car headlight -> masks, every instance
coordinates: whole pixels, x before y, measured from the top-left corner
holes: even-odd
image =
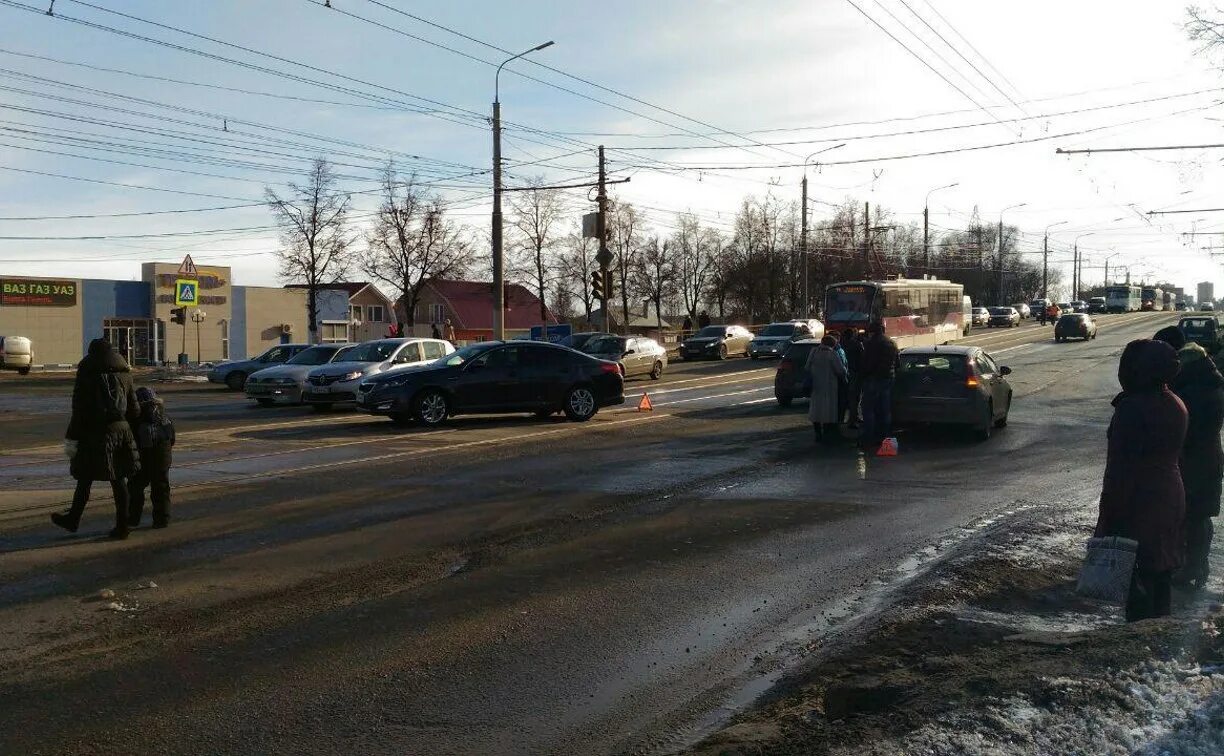
[[[342,376],[341,379],[343,381],[349,381],[356,380],[362,377],[363,372],[358,370],[359,371],[353,371]]]
[[[294,379],[287,377],[283,377],[270,381],[279,385],[294,385],[297,383]]]

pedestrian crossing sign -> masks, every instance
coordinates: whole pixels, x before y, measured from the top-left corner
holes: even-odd
[[[188,279],[176,279],[175,286],[175,305],[182,307],[196,307],[198,304],[198,280]]]

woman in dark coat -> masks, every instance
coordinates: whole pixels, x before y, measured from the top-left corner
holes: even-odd
[[[76,448],[71,458],[70,470],[77,483],[71,508],[68,512],[51,514],[54,524],[73,532],[77,530],[94,481],[109,481],[114,496],[116,524],[109,537],[120,539],[128,536],[127,514],[128,496],[126,480],[139,470],[139,454],[130,424],[139,418],[139,409],[129,365],[104,339],[95,339],[90,343],[87,355],[78,365],[73,391],[71,419],[65,437],[71,446],[74,441]]]
[[[1108,452],[1095,536],[1120,536],[1138,541],[1137,558],[1126,608],[1126,619],[1131,621],[1170,614],[1172,572],[1182,564],[1183,541],[1184,493],[1178,461],[1186,434],[1187,414],[1183,403],[1167,387],[1179,371],[1177,355],[1171,346],[1161,341],[1137,340],[1128,344],[1120,359],[1119,380],[1123,390],[1112,402],[1115,409],[1108,431]]]
[[[1221,444],[1221,429],[1224,424],[1224,379],[1205,350],[1197,344],[1189,343],[1177,352],[1182,370],[1170,386],[1187,407],[1189,419],[1180,461],[1186,506],[1185,517],[1186,565],[1178,577],[1181,582],[1203,588],[1209,573],[1209,556],[1213,533],[1212,518],[1220,514],[1221,483],[1224,472],[1224,449]]]

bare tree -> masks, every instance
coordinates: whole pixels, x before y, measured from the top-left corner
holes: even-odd
[[[640,254],[635,260],[630,276],[630,280],[635,289],[647,296],[656,309],[656,326],[661,330],[662,324],[661,312],[663,301],[675,291],[677,269],[667,240],[661,242],[658,236],[652,236],[643,246]]]
[[[691,320],[696,321],[698,308],[708,286],[711,268],[714,261],[712,253],[712,238],[701,226],[696,216],[690,213],[682,213],[677,216],[677,231],[672,235],[676,272],[676,286],[686,313]]]
[[[568,281],[563,277],[559,277],[554,280],[551,298],[551,310],[560,322],[568,322],[574,315],[574,293],[570,287]]]
[[[463,231],[445,217],[445,208],[440,199],[421,190],[411,179],[399,180],[393,164],[388,164],[383,175],[381,204],[376,213],[373,226],[366,236],[366,248],[361,258],[362,269],[372,279],[395,293],[397,300],[403,303],[405,314],[402,326],[410,328],[416,325],[415,310],[425,284],[431,279],[452,277],[464,273],[471,262],[474,247]]]
[[[518,233],[525,259],[525,269],[539,298],[540,308],[539,317],[542,324],[548,321],[548,309],[546,303],[548,289],[557,276],[557,267],[552,253],[557,241],[557,229],[563,217],[563,210],[557,190],[541,188],[544,179],[538,178],[533,182],[538,185],[514,194],[511,204],[515,214],[514,226]]]
[[[576,291],[582,304],[586,321],[590,321],[595,302],[590,286],[591,276],[598,268],[595,256],[598,250],[598,244],[596,239],[584,237],[580,228],[566,236],[564,242],[566,250],[563,254],[562,269],[568,272],[568,280],[572,284],[574,278],[577,278],[576,288],[570,288],[571,296]]]
[[[265,198],[280,232],[279,275],[283,280],[305,284],[307,295],[309,343],[318,343],[318,292],[327,284],[336,282],[346,275],[353,261],[352,239],[347,228],[347,220],[351,202],[350,194],[335,191],[336,180],[329,163],[323,158],[316,158],[313,163],[304,185],[290,183],[285,198],[279,195],[269,187],[265,187]]]
[[[611,214],[611,238],[615,256],[614,265],[619,284],[623,315],[622,326],[629,321],[630,272],[634,269],[641,242],[643,220],[633,206],[626,202],[614,202]]]

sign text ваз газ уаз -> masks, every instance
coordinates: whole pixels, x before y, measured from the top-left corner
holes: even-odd
[[[77,304],[77,285],[75,281],[61,281],[40,279],[0,278],[0,306],[26,306],[71,307]]]

